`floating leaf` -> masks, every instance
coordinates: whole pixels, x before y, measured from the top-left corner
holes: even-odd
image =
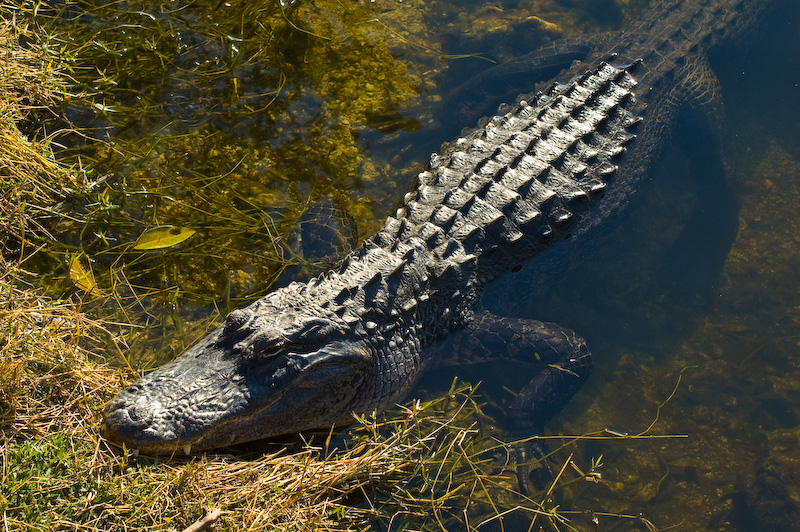
[[[166,226],[161,226],[145,230],[137,240],[133,248],[136,250],[151,250],[167,248],[174,246],[186,240],[195,234],[195,230],[184,227]]]
[[[73,283],[81,290],[90,295],[98,289],[91,269],[84,267],[81,259],[83,253],[72,254],[69,260],[69,276]]]

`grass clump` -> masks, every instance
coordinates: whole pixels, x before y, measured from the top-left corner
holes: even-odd
[[[25,247],[27,231],[35,231],[42,235],[48,234],[39,221],[44,216],[50,215],[54,206],[64,198],[64,191],[81,187],[79,173],[55,163],[47,139],[32,142],[20,130],[17,124],[37,113],[48,113],[48,108],[65,96],[66,86],[55,53],[39,42],[38,37],[30,27],[18,25],[15,18],[0,19],[0,51],[2,58],[0,69],[0,242],[4,251],[10,246],[18,249]]]

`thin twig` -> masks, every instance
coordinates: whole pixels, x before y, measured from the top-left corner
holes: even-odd
[[[209,511],[202,517],[197,520],[191,525],[185,528],[183,532],[201,532],[207,530],[214,522],[218,520],[222,513],[222,509],[213,509]]]

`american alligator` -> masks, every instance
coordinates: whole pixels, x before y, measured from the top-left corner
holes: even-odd
[[[509,408],[512,415],[542,424],[567,401],[591,372],[591,356],[581,336],[551,323],[497,317],[480,308],[481,292],[491,279],[524,263],[545,286],[600,243],[624,217],[668,137],[676,111],[687,104],[702,115],[718,112],[718,84],[706,61],[706,50],[740,34],[762,10],[768,0],[659,0],[636,24],[586,49],[585,60],[571,65],[544,91],[523,96],[508,112],[485,121],[434,153],[393,218],[345,258],[339,267],[305,283],[293,283],[227,316],[223,324],[180,356],[122,391],[104,410],[104,429],[110,438],[146,453],[196,451],[349,422],[353,414],[384,409],[403,399],[423,372],[435,366],[491,358],[514,358],[540,362],[540,371]]]

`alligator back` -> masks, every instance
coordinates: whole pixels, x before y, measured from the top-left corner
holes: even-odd
[[[705,48],[741,29],[766,2],[753,0],[670,0],[659,3],[630,29],[620,33],[614,46],[593,52],[594,59],[565,71],[546,91],[524,96],[508,114],[494,117],[436,152],[393,218],[344,263],[333,282],[337,291],[343,284],[353,291],[370,279],[407,269],[406,276],[415,279],[394,293],[396,306],[407,310],[419,302],[416,294],[427,294],[428,315],[442,322],[441,312],[472,307],[483,285],[499,272],[511,269],[523,260],[546,251],[548,259],[535,267],[545,279],[564,269],[598,245],[622,217],[666,139],[674,110],[682,103],[712,104],[717,82],[705,63]],[[315,297],[322,297],[331,286],[326,282],[325,290],[314,290]]]
[[[767,2],[756,0],[666,0],[657,4],[629,29],[609,41],[617,44],[596,50],[586,62],[574,65],[545,91],[523,96],[508,114],[493,117],[433,154],[397,213],[338,269],[309,284],[311,298],[327,300],[333,292],[337,310],[351,320],[369,323],[369,332],[389,341],[397,331],[416,340],[419,350],[462,326],[480,298],[484,285],[499,273],[511,269],[533,256],[534,285],[545,286],[600,245],[622,218],[666,141],[675,109],[688,102],[701,107],[716,104],[716,78],[706,65],[705,50],[741,30]],[[417,356],[406,357],[399,368],[376,368],[380,374],[399,373],[403,376],[389,385],[382,381],[359,407],[390,403],[411,386],[422,365],[438,362]]]

